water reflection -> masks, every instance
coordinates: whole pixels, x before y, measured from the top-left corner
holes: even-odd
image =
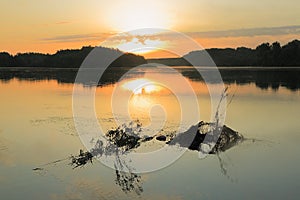
[[[19,75],[0,82],[1,111],[6,114],[0,115],[0,144],[9,150],[0,150],[1,186],[0,193],[3,198],[20,199],[24,198],[33,199],[40,197],[46,199],[152,199],[156,198],[167,199],[197,199],[201,196],[205,199],[241,199],[246,195],[253,199],[260,199],[262,193],[267,194],[266,198],[275,199],[281,199],[289,195],[299,196],[299,170],[300,164],[297,158],[299,135],[299,113],[300,106],[299,93],[284,86],[289,81],[279,77],[272,82],[279,81],[281,85],[277,91],[262,91],[251,77],[248,85],[247,81],[240,80],[233,85],[241,84],[227,112],[226,125],[242,133],[245,137],[272,141],[272,145],[268,145],[264,142],[247,142],[240,143],[234,148],[230,148],[223,153],[210,156],[202,161],[198,159],[198,151],[188,151],[175,163],[169,167],[150,174],[123,173],[119,170],[111,170],[97,162],[87,162],[84,168],[78,167],[73,170],[74,165],[70,166],[71,159],[70,154],[85,156],[84,152],[79,152],[83,147],[75,130],[72,118],[72,84],[64,84],[49,73],[49,81],[45,80],[43,75],[39,82],[33,77],[20,78]],[[196,81],[191,81],[198,95],[201,106],[201,119],[208,121],[210,111],[209,96],[202,81],[196,78]],[[145,139],[135,150],[142,148],[164,145],[173,138],[172,131],[176,126],[170,122],[163,129],[156,132],[167,137],[158,139],[149,137]],[[114,125],[114,119],[111,115],[110,104],[98,102],[97,113],[100,122],[105,124],[106,130],[111,130]],[[150,99],[152,95],[153,102],[165,101],[164,105],[170,107],[171,117],[177,113],[173,108],[174,101],[167,96],[162,96],[153,94],[149,95],[140,92],[131,99],[133,103],[142,99]],[[102,97],[104,102],[109,102],[113,85],[106,85],[97,91],[96,98]],[[55,160],[65,160],[43,166],[39,164]],[[124,163],[115,164],[117,169],[126,168]],[[238,185],[227,180],[238,179]],[[145,103],[138,109],[145,111]],[[225,78],[235,82],[237,78]],[[134,187],[142,196],[137,196]],[[240,71],[242,77],[246,79],[246,75]],[[122,191],[132,188],[126,194]],[[60,77],[60,69],[55,73]],[[292,76],[293,82],[299,80]],[[187,123],[187,129],[193,124]],[[139,117],[136,112],[134,119]],[[162,120],[158,117],[152,120]],[[236,173],[238,178],[232,178]],[[20,81],[15,79],[21,79],[27,81]],[[25,192],[24,187],[29,188]],[[295,75],[299,74],[296,69]],[[0,76],[4,75],[1,70]],[[43,176],[36,176],[36,173]]]
[[[241,85],[254,83],[258,88],[263,89],[268,89],[270,88],[276,91],[280,87],[284,87],[294,91],[300,89],[300,68],[281,68],[259,67],[224,67],[219,69],[224,83],[229,84],[235,84]],[[178,70],[185,76],[195,81],[203,81],[196,70],[192,68],[180,68],[179,66]],[[210,70],[208,68],[202,70]],[[211,83],[216,83],[212,81]]]
[[[51,165],[67,160],[70,160],[70,164],[74,169],[88,165],[93,163],[93,159],[103,157],[113,156],[115,160],[114,162],[115,174],[116,175],[115,182],[125,193],[130,192],[134,192],[139,196],[143,191],[141,175],[133,172],[134,166],[126,161],[123,156],[125,156],[133,150],[138,149],[142,143],[148,143],[156,138],[157,142],[166,142],[167,135],[141,136],[142,128],[142,124],[138,121],[133,121],[128,124],[124,124],[115,129],[110,130],[106,133],[105,138],[98,138],[100,139],[93,138],[94,147],[89,151],[80,150],[79,154],[74,156],[73,155],[66,159],[62,159],[42,165],[33,169],[39,173],[37,174],[44,175],[44,166]],[[195,150],[204,152],[207,148],[207,145],[215,145],[209,152],[211,154],[217,154],[220,163],[221,171],[225,176],[230,177],[227,172],[226,168],[219,154],[231,148],[244,140],[242,135],[226,126],[220,127],[213,123],[200,122],[185,132],[169,138],[165,145],[173,146],[173,151],[181,150],[178,148],[187,148],[191,150]],[[217,134],[213,133],[222,128],[220,138],[214,139]],[[204,137],[208,137],[211,138],[204,142]],[[216,140],[216,143],[212,143]]]
[[[265,89],[271,88],[276,91],[280,87],[284,87],[294,91],[300,89],[300,68],[295,67],[293,68],[281,67],[276,68],[266,67],[221,67],[219,70],[225,83],[230,84],[236,84],[241,85],[254,83],[258,88]],[[56,80],[60,83],[74,83],[78,69],[74,68],[54,69],[56,68],[12,68],[14,67],[6,68],[1,67],[0,70],[0,80],[6,82],[15,78],[22,80],[29,80],[33,81],[42,80]],[[99,86],[116,83],[126,72],[133,68],[121,67],[123,68],[110,67],[106,70],[98,84]],[[191,80],[198,82],[203,82],[203,80],[195,68],[183,66],[184,67],[173,67]],[[135,71],[132,75],[134,78],[142,76],[145,72],[141,71]],[[208,67],[200,67],[199,69],[204,72],[210,69]],[[86,82],[85,85],[93,85],[96,83],[90,83]],[[216,83],[212,79],[209,83]]]
[[[0,151],[7,150],[7,148],[5,144],[5,142],[1,135],[1,129],[0,131]],[[0,155],[1,155],[1,154],[0,153]]]

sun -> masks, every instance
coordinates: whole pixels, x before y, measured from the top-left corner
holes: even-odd
[[[144,28],[162,28],[167,29],[171,28],[171,18],[166,11],[166,5],[160,1],[149,1],[131,0],[126,1],[120,1],[112,7],[109,10],[107,21],[111,27],[113,29],[121,32]]]
[[[166,41],[161,40],[157,35],[161,32],[162,29],[172,29],[172,18],[170,12],[166,12],[168,7],[164,2],[156,0],[150,1],[130,0],[125,1],[118,1],[118,3],[113,4],[107,9],[106,20],[107,24],[110,28],[114,32],[121,34],[117,41],[113,41],[110,47],[116,48],[122,51],[145,55],[153,52],[160,51],[168,45]]]

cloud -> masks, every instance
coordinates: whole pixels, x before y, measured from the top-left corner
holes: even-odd
[[[271,27],[252,28],[242,29],[237,29],[229,30],[215,31],[199,32],[195,32],[185,33],[192,37],[214,38],[227,37],[244,37],[265,36],[272,36],[281,35],[296,34],[300,34],[300,25],[296,25],[298,26],[291,26]]]
[[[73,23],[70,21],[61,21],[54,23],[57,25],[69,24]]]
[[[271,36],[296,34],[300,34],[300,24],[295,26],[268,27],[254,28],[241,29],[223,30],[217,31],[195,32],[185,32],[183,33],[193,38],[215,38],[238,37],[243,37],[266,36]],[[171,41],[177,38],[179,34],[167,32],[153,33],[147,33],[147,30],[143,31],[139,34],[122,33],[118,35],[114,36],[114,42],[120,42],[124,43],[132,41],[133,39],[137,39],[139,43],[144,44],[146,40],[152,40]],[[46,38],[42,38],[41,41],[50,42],[68,42],[91,41],[102,41],[114,35],[114,33],[91,33],[89,34],[65,35]],[[69,23],[67,22],[58,22],[61,23]]]
[[[84,34],[66,35],[57,36],[53,37],[45,38],[40,39],[41,41],[46,42],[62,43],[67,42],[72,42],[89,41],[100,41],[107,38],[108,37],[112,35],[113,34],[107,33],[92,33],[90,34]]]
[[[56,26],[59,25],[57,26],[61,25],[65,25],[74,23],[74,21],[56,21],[58,22],[45,23],[37,25],[40,26]]]
[[[292,26],[270,27],[253,28],[241,29],[224,30],[216,31],[194,32],[183,32],[183,34],[185,34],[193,38],[209,38],[244,37],[267,36],[291,35],[295,35],[300,34],[300,25],[295,25],[297,26]],[[147,34],[146,32],[143,34],[138,35],[126,34],[122,34],[115,38],[115,39],[119,40],[132,41],[133,38],[136,38],[140,43],[144,44],[146,40],[152,40],[171,41],[175,40],[179,37],[177,33],[167,32],[156,33],[152,34]]]

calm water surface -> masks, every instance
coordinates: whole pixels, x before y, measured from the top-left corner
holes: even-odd
[[[139,195],[133,192],[124,193],[115,181],[115,171],[105,166],[99,162],[95,162],[82,168],[72,169],[68,159],[53,164],[43,165],[50,162],[67,158],[72,154],[78,154],[79,150],[84,148],[74,127],[72,111],[72,96],[73,84],[69,80],[62,81],[58,74],[73,74],[74,70],[50,70],[57,76],[42,75],[38,78],[14,72],[9,74],[7,69],[1,69],[0,94],[0,189],[1,199],[299,199],[300,173],[299,145],[300,137],[300,103],[299,76],[294,76],[299,73],[299,69],[293,69],[286,73],[294,74],[290,79],[283,74],[282,69],[266,70],[259,73],[248,69],[228,69],[223,73],[225,84],[229,86],[229,94],[234,96],[227,109],[226,124],[250,139],[217,156],[212,154],[204,159],[198,159],[198,153],[193,151],[187,151],[181,158],[171,165],[161,170],[141,175],[141,185],[144,191]],[[127,102],[129,106],[129,111],[132,118],[141,120],[143,125],[147,126],[155,122],[165,121],[163,132],[171,132],[178,127],[180,119],[180,111],[178,102],[172,92],[156,86],[143,90],[136,91]],[[95,100],[97,118],[106,131],[116,126],[112,112],[119,117],[118,112],[111,109],[111,96],[116,84],[107,84],[97,88]],[[211,112],[210,107],[210,98],[205,83],[194,77],[188,67],[179,68],[196,92],[199,103],[201,120],[209,121]],[[129,77],[121,83],[125,84],[143,77],[143,73],[134,77]],[[162,147],[161,145],[153,144],[143,150],[148,151]],[[160,127],[149,127],[144,132],[159,132]],[[32,169],[41,165],[45,170],[32,171]],[[194,122],[185,121],[184,127],[188,128]],[[130,92],[130,85],[124,86],[124,93]],[[82,86],[82,94],[92,88]],[[164,74],[171,79],[173,74]],[[178,88],[180,92],[185,92],[184,88]],[[155,107],[151,110],[152,106],[158,104],[162,105]],[[126,101],[120,98],[120,103]]]

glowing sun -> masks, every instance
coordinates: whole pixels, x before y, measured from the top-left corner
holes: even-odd
[[[172,26],[170,13],[166,12],[167,5],[161,2],[151,1],[130,0],[128,1],[120,1],[112,7],[108,9],[107,18],[106,20],[112,30],[120,33],[123,32],[127,32],[131,33],[133,30],[134,34],[126,34],[122,35],[120,39],[111,47],[117,48],[125,52],[130,52],[138,54],[146,54],[151,52],[158,51],[164,48],[166,42],[161,40],[158,38],[152,36],[159,33],[158,29],[170,29]],[[134,32],[137,29],[142,31]],[[142,29],[147,29],[144,33]]]
[[[163,3],[155,3],[155,1],[149,1],[131,0],[129,1],[120,1],[111,8],[108,16],[108,20],[112,28],[118,31],[130,31],[135,29],[148,28],[163,28],[167,29],[171,28],[171,18],[167,12],[165,11],[167,6]]]

